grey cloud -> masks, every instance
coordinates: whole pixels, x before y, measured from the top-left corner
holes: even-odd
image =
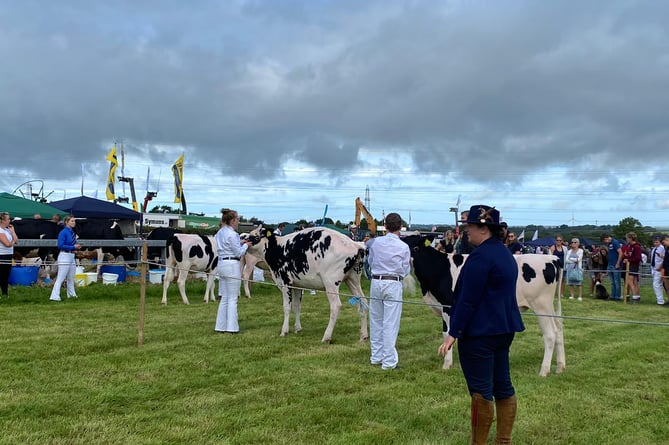
[[[33,1],[0,6],[0,57],[7,62],[0,77],[2,150],[27,154],[9,163],[33,170],[37,176],[77,176],[81,162],[100,160],[115,137],[124,139],[155,161],[170,165],[181,151],[222,171],[270,179],[281,174],[281,160],[294,159],[310,164],[334,177],[357,165],[361,146],[375,146],[412,152],[417,172],[453,172],[484,183],[519,181],[526,172],[581,159],[598,160],[612,169],[647,164],[647,158],[626,156],[631,152],[657,158],[663,156],[668,134],[666,112],[669,67],[667,5],[655,1],[652,8],[643,2],[533,2],[515,1],[491,3],[381,2],[292,2],[286,3],[252,1],[236,3],[205,2],[191,9],[178,2],[116,2],[108,5],[81,3],[68,9]],[[159,146],[173,147],[173,152],[148,148]],[[55,160],[66,161],[55,173]]]

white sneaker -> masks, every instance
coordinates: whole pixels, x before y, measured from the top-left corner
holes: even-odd
[[[574,298],[575,297],[571,296],[570,295],[569,300],[573,300]]]
[[[54,301],[58,302],[62,301],[60,297],[50,297],[50,301]]]
[[[578,297],[578,301],[582,301],[582,297]]]

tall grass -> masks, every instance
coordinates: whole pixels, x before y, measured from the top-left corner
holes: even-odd
[[[345,297],[331,345],[320,343],[330,313],[324,293],[303,296],[302,333],[279,337],[282,317],[280,293],[272,286],[256,285],[253,300],[239,300],[241,335],[217,334],[213,332],[217,303],[203,304],[204,282],[189,282],[187,288],[192,305],[182,305],[175,288],[170,290],[169,305],[160,306],[162,287],[148,284],[144,346],[137,346],[139,284],[79,288],[79,299],[55,303],[48,301],[49,290],[36,287],[13,287],[9,299],[0,300],[1,357],[0,368],[0,444],[465,444],[469,436],[469,400],[459,366],[444,372],[436,350],[441,341],[441,322],[416,298],[406,298],[398,344],[402,370],[385,372],[369,365],[369,345],[359,343],[359,317]],[[519,399],[519,413],[514,434],[515,444],[660,444],[669,441],[667,359],[669,308],[655,306],[650,290],[645,288],[641,305],[631,305],[587,299],[582,302],[563,300],[563,306],[564,320],[568,369],[560,376],[537,377],[544,348],[534,316],[525,315],[526,332],[518,335],[512,349],[512,373]],[[628,324],[589,320],[584,318],[627,321],[640,320],[657,324]]]

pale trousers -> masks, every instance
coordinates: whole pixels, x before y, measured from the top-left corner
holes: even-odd
[[[57,260],[58,268],[57,277],[52,289],[50,300],[57,301],[61,301],[60,294],[60,290],[63,282],[66,281],[67,295],[68,298],[72,297],[76,297],[75,286],[75,275],[76,271],[75,254],[70,252],[65,252],[61,251],[58,256]]]
[[[396,342],[399,331],[402,308],[402,282],[398,281],[373,279],[371,283],[369,308],[370,324],[370,340],[371,352],[370,363],[375,364],[381,364],[382,370],[396,368],[399,360],[396,348]]]
[[[240,262],[235,260],[219,260],[217,268],[217,272],[219,279],[219,295],[220,299],[215,327],[215,331],[224,332],[239,332],[238,315],[237,306],[241,283],[241,273]]]
[[[653,268],[651,269],[653,289],[657,300],[657,304],[664,304],[664,300],[663,293],[664,292],[662,276],[662,271],[658,271]]]

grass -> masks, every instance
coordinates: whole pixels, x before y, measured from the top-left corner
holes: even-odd
[[[214,334],[217,303],[203,304],[204,282],[188,282],[189,306],[182,305],[176,288],[171,288],[167,307],[160,306],[162,287],[148,284],[144,346],[137,346],[139,285],[130,283],[114,286],[92,285],[78,290],[79,299],[56,303],[48,302],[49,290],[37,287],[13,287],[9,299],[0,300],[1,351],[0,370],[0,444],[450,444],[469,443],[469,400],[459,366],[444,372],[436,352],[441,340],[441,322],[415,298],[406,298],[404,309],[398,345],[402,370],[385,372],[369,365],[369,344],[360,344],[358,314],[342,296],[343,304],[331,345],[319,343],[327,323],[328,311],[324,294],[303,296],[302,333],[279,337],[282,315],[280,295],[274,287],[256,284],[254,299],[239,301],[241,336]],[[668,411],[667,350],[669,309],[655,306],[651,289],[645,286],[639,306],[586,299],[582,302],[563,300],[563,314],[574,317],[655,322],[659,324],[627,324],[566,318],[565,323],[567,370],[560,376],[537,377],[543,352],[541,336],[533,315],[525,315],[526,332],[518,335],[512,349],[512,373],[519,399],[519,413],[514,432],[514,444],[665,444],[669,435]]]

